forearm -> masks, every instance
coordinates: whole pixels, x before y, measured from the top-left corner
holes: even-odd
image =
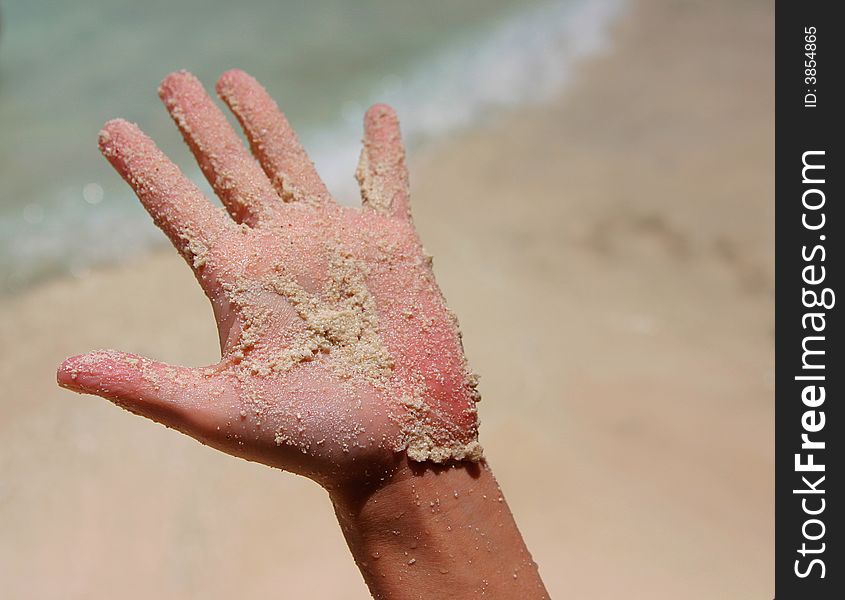
[[[389,480],[371,488],[331,494],[337,515],[353,555],[373,595],[379,599],[496,598],[521,599],[548,598],[547,593],[496,481],[486,463],[461,463],[451,467],[432,468],[405,460]]]

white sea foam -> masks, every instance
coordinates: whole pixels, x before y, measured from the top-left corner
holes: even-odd
[[[603,49],[609,43],[609,27],[622,10],[623,0],[565,0],[537,6],[515,15],[488,31],[450,46],[414,65],[405,75],[390,74],[373,89],[367,103],[348,103],[344,106],[342,118],[331,127],[306,135],[306,141],[324,179],[335,194],[344,202],[355,202],[357,194],[350,176],[360,150],[361,119],[367,104],[384,101],[394,107],[399,115],[405,140],[412,149],[429,139],[475,125],[496,111],[522,105],[543,103],[559,92],[570,80],[574,66],[578,61]]]
[[[576,62],[602,49],[609,42],[608,29],[622,9],[625,0],[560,0],[527,8],[480,32],[442,47],[398,73],[390,73],[370,87],[370,96],[339,105],[336,120],[325,127],[299,132],[325,180],[338,199],[347,204],[358,202],[353,176],[360,145],[361,118],[368,103],[388,102],[399,112],[405,138],[413,152],[428,140],[475,125],[501,109],[546,101],[569,83]],[[102,202],[103,190],[96,181],[60,191],[47,203],[32,202],[15,215],[0,218],[0,291],[16,290],[35,280],[59,274],[81,274],[92,266],[122,261],[163,243],[164,237],[152,227],[140,207],[128,197],[123,202]],[[197,169],[190,176],[210,193]]]

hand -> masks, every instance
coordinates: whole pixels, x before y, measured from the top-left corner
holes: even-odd
[[[396,116],[388,106],[376,105],[364,117],[364,147],[357,173],[364,201],[361,210],[335,204],[285,119],[265,90],[244,72],[230,71],[220,78],[216,90],[241,123],[252,150],[252,157],[194,77],[182,71],[166,77],[159,93],[226,210],[217,210],[136,126],[120,120],[108,122],[100,134],[100,150],[135,191],[154,220],[188,262],[213,305],[223,356],[218,364],[203,368],[175,367],[126,353],[102,351],[67,359],[58,370],[59,384],[72,390],[100,395],[131,411],[173,427],[225,452],[309,476],[328,489],[343,531],[362,574],[375,598],[547,598],[545,589],[477,441],[475,377],[467,370],[456,321],[446,307],[410,218],[407,175]]]
[[[228,214],[216,208],[136,126],[120,119],[108,122],[99,135],[100,150],[133,189],[154,220],[188,262],[213,306],[222,350],[220,363],[202,368],[171,366],[130,354],[104,350],[66,360],[58,370],[58,384],[76,391],[100,395],[131,411],[177,429],[225,452],[310,476],[327,487],[364,476],[374,476],[407,457],[414,461],[478,460],[475,378],[467,369],[456,321],[446,306],[410,218],[407,176],[396,114],[387,106],[375,105],[365,115],[364,147],[357,173],[363,196],[362,209],[339,206],[331,197],[286,120],[261,85],[242,71],[229,71],[219,79],[216,90],[241,123],[252,150],[251,157],[196,78],[184,71],[169,75],[158,92]]]

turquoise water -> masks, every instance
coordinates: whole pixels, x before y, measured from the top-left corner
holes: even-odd
[[[96,147],[96,134],[103,122],[118,115],[139,123],[190,176],[208,189],[156,96],[157,83],[170,71],[187,67],[211,88],[220,72],[237,65],[260,79],[288,114],[334,193],[344,202],[356,202],[353,179],[363,110],[373,101],[387,101],[397,108],[412,151],[433,137],[475,125],[502,108],[542,100],[566,85],[573,62],[601,47],[622,0],[430,0],[426,2],[379,0],[327,0],[293,3],[265,0],[240,3],[203,0],[181,1],[79,0],[72,2],[18,1],[0,3],[0,292],[19,290],[37,280],[58,275],[82,275],[90,266],[128,259],[164,241],[125,185],[100,156]]]

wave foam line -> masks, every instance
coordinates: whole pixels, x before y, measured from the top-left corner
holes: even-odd
[[[625,0],[559,0],[519,12],[482,33],[452,44],[406,70],[406,75],[389,75],[373,86],[371,96],[360,103],[345,103],[335,124],[301,134],[329,188],[345,203],[358,203],[357,192],[352,178],[360,149],[361,119],[367,105],[378,101],[392,104],[399,113],[406,141],[412,149],[436,137],[473,126],[497,110],[546,102],[570,82],[575,64],[607,46],[610,26],[622,10]],[[86,205],[80,195],[63,190],[47,215],[24,215],[18,219],[0,220],[0,292],[19,290],[37,280],[62,274],[83,275],[90,267],[125,261],[162,244],[165,238],[153,229],[127,190],[126,195],[95,206]],[[189,174],[205,191],[210,192],[198,169]]]

